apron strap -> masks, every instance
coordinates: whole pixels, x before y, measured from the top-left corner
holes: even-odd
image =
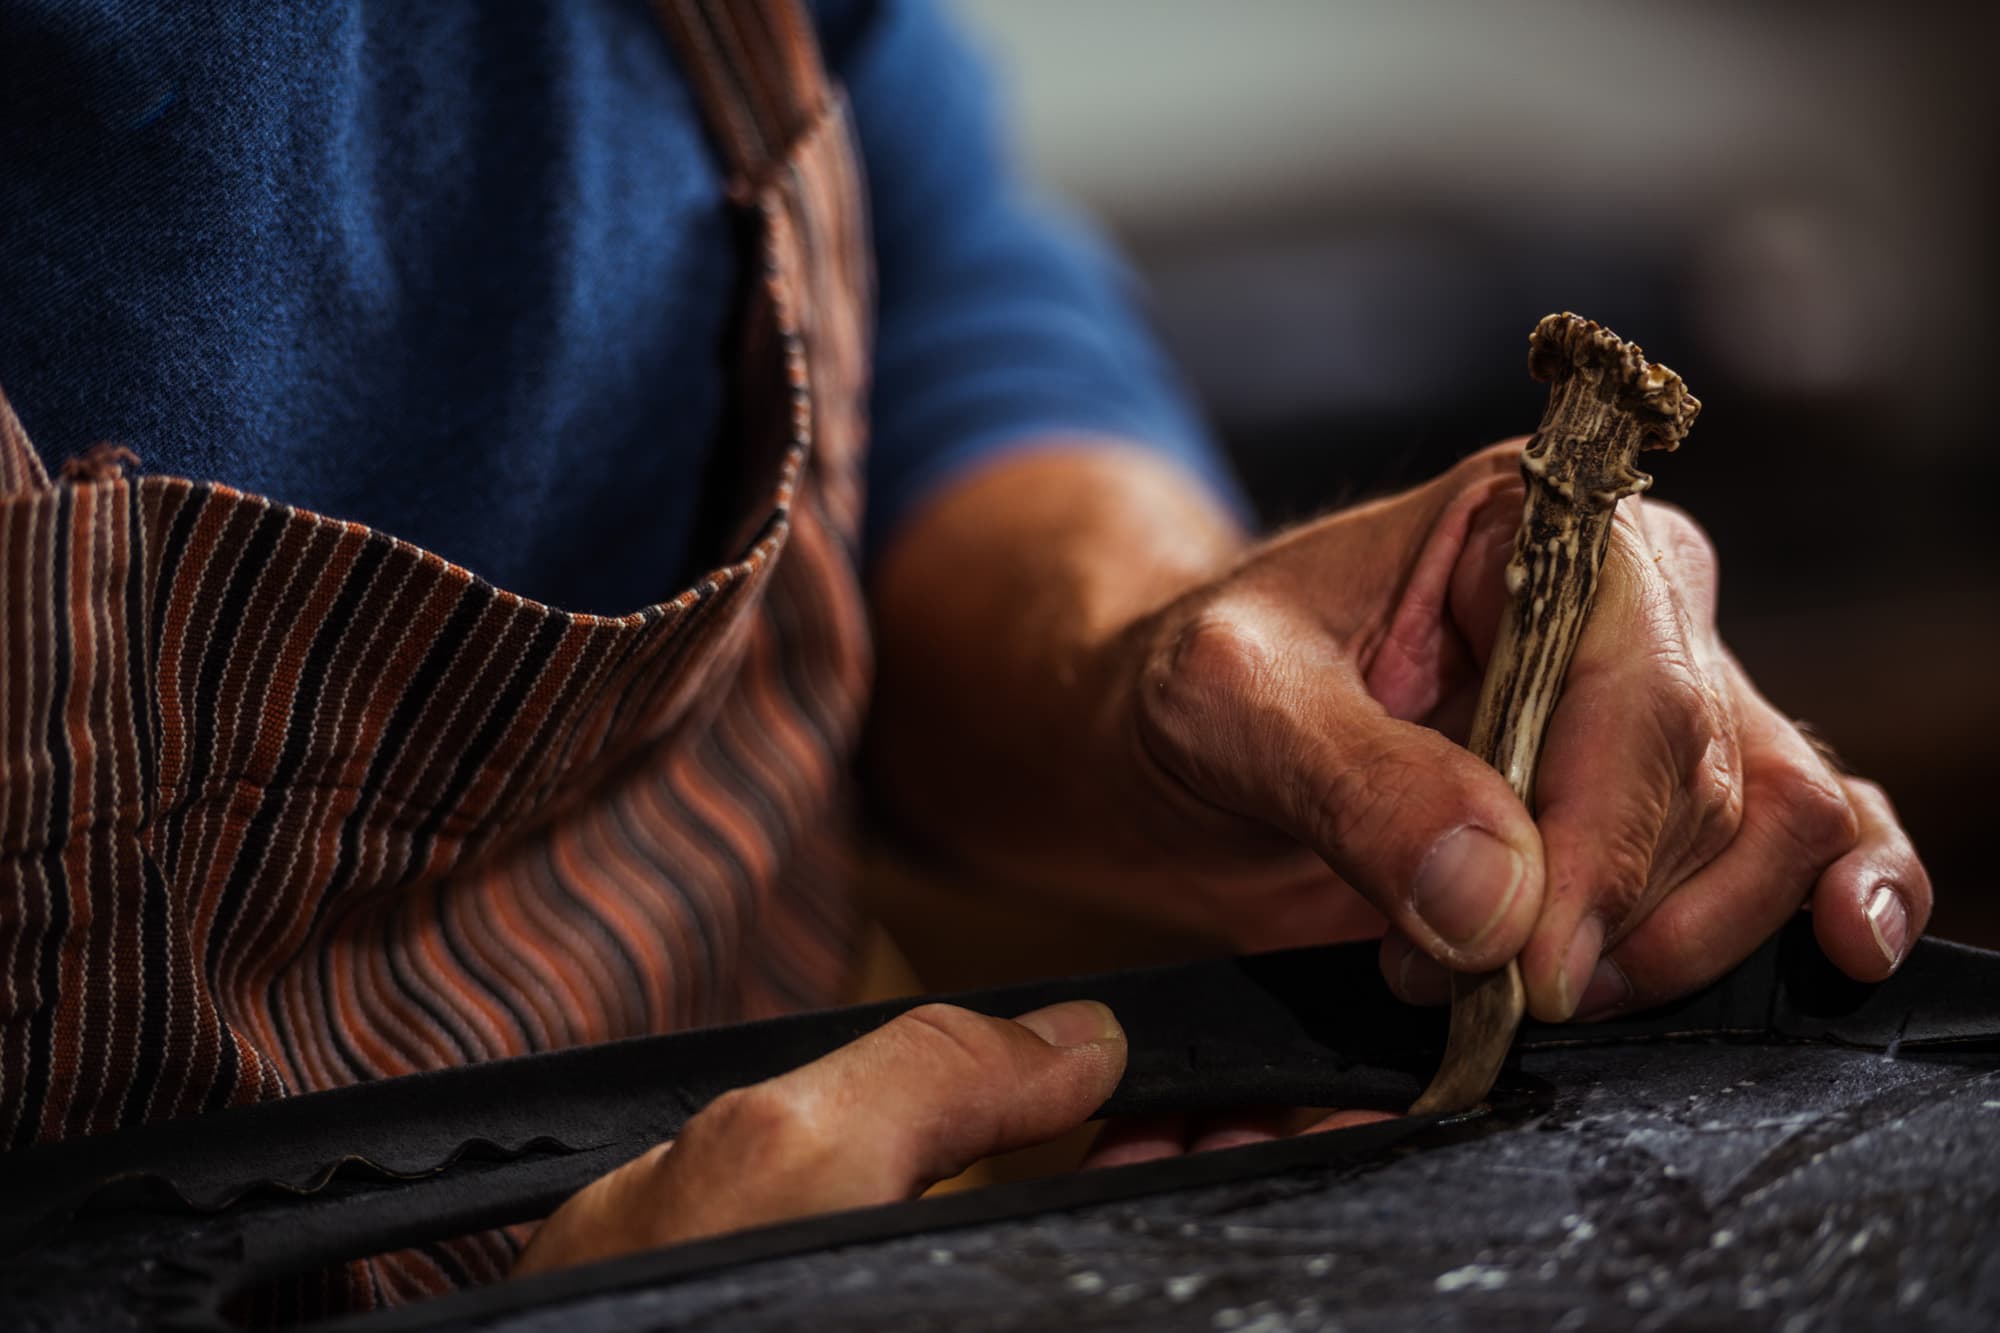
[[[831,93],[811,23],[798,0],[654,0],[655,11],[678,48],[711,130],[727,160],[734,187],[755,187],[783,162],[793,141],[819,117]]]
[[[18,417],[6,397],[4,390],[0,390],[0,499],[18,492],[43,490],[49,487],[48,476]]]

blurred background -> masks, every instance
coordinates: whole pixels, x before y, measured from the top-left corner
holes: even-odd
[[[1124,245],[1149,289],[1155,316],[1267,519],[1278,523],[1429,476],[1485,442],[1534,429],[1545,393],[1525,375],[1526,334],[1542,314],[1568,308],[1604,322],[1683,374],[1706,407],[1685,449],[1649,459],[1658,494],[1696,513],[1721,548],[1724,632],[1763,689],[1887,787],[1930,865],[1940,894],[1933,933],[2000,947],[2000,899],[1983,856],[2000,794],[2000,548],[1990,414],[1996,362],[2000,6],[1902,4],[1424,0],[948,0],[1006,73],[1026,164],[1051,190],[1092,215]],[[1025,955],[898,920],[893,901],[885,915],[928,983],[967,984],[1100,962],[1095,952],[1069,957],[1043,928]],[[1186,942],[1135,943],[1119,959],[1184,952]]]

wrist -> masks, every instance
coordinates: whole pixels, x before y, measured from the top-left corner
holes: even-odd
[[[875,793],[889,815],[950,861],[1012,879],[1082,878],[1102,871],[1104,842],[1120,838],[1118,800],[1130,761],[1119,711],[1135,674],[1134,646],[1150,616],[1234,564],[1247,540],[1226,509],[1181,467],[1141,449],[1101,441],[1053,443],[1020,451],[968,475],[916,513],[881,558],[871,582],[879,629],[879,672],[865,764]]]

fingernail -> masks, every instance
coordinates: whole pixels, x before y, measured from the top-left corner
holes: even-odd
[[[1631,999],[1632,989],[1629,980],[1615,962],[1607,958],[1599,961],[1591,973],[1575,1012],[1576,1019],[1586,1020],[1603,1016],[1623,1007]]]
[[[1515,849],[1481,828],[1467,826],[1448,834],[1431,849],[1420,866],[1413,887],[1413,905],[1418,915],[1448,943],[1461,947],[1475,944],[1503,915],[1520,887],[1526,865]]]
[[[1866,915],[1876,942],[1892,969],[1899,965],[1908,944],[1909,928],[1909,914],[1900,895],[1889,884],[1880,884],[1873,890],[1866,907]]]
[[[1123,1037],[1123,1030],[1110,1008],[1094,1000],[1075,1000],[1046,1007],[1018,1016],[1014,1021],[1027,1028],[1053,1047],[1071,1047]]]
[[[1582,1004],[1600,961],[1604,940],[1603,923],[1592,915],[1586,918],[1579,927],[1566,951],[1561,978],[1563,1011],[1566,1016],[1574,1016]]]

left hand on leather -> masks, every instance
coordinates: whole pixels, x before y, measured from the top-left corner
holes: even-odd
[[[1111,1010],[1092,1001],[1070,1001],[1005,1021],[944,1004],[921,1005],[810,1065],[717,1098],[689,1121],[678,1138],[656,1147],[577,1192],[541,1226],[513,1269],[517,1277],[789,1219],[911,1198],[984,1157],[1052,1139],[1083,1124],[1111,1094],[1124,1070],[1128,1044]]]

